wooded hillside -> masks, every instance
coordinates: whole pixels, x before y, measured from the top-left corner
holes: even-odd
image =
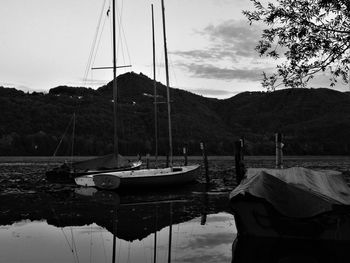
[[[181,154],[182,146],[188,145],[190,155],[200,154],[199,142],[206,142],[209,154],[233,155],[233,142],[242,136],[246,139],[246,155],[274,154],[274,133],[278,131],[285,135],[285,155],[308,154],[350,154],[350,140],[347,135],[350,131],[350,98],[349,94],[327,89],[286,89],[269,93],[259,92],[245,92],[225,100],[205,98],[180,89],[171,89],[174,150],[176,154]],[[75,155],[100,155],[112,152],[113,118],[112,87],[111,83],[96,90],[86,88],[61,86],[51,89],[48,94],[36,93],[29,94],[13,89],[0,87],[0,155],[52,155],[66,130],[58,155],[70,155],[72,150],[71,146],[73,121],[72,116],[75,111],[75,138],[73,151]],[[118,132],[120,152],[125,155],[154,153],[154,122],[153,81],[143,74],[127,73],[118,77]],[[159,116],[159,126],[160,154],[167,153],[167,120],[166,103],[158,104]],[[166,101],[166,89],[161,83],[157,83],[158,101]]]

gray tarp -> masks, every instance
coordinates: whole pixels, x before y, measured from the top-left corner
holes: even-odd
[[[292,217],[309,217],[332,210],[332,205],[350,205],[350,189],[347,185],[341,173],[336,171],[325,170],[319,171],[298,167],[294,167],[286,169],[265,169],[251,168],[247,170],[246,177],[230,194],[230,200],[238,196],[248,193],[256,197],[263,198],[271,204],[282,214]]]
[[[107,155],[91,159],[79,162],[77,162],[73,163],[73,167],[76,169],[83,170],[93,170],[106,169],[110,169],[122,167],[126,167],[129,165],[129,161],[127,159],[120,155],[118,155],[118,165],[115,154],[110,154],[108,155]]]

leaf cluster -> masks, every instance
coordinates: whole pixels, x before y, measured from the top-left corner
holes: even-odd
[[[285,57],[285,61],[277,66],[277,71],[270,76],[264,75],[263,86],[270,89],[274,90],[277,86],[282,85],[289,87],[305,87],[309,80],[319,73],[327,71],[330,73],[330,85],[334,86],[336,82],[340,79],[345,83],[349,83],[350,41],[350,1],[346,0],[276,0],[276,3],[263,4],[261,0],[251,0],[254,5],[254,11],[244,11],[243,13],[251,23],[256,22],[263,23],[266,27],[263,31],[261,39],[255,49],[262,55],[276,59]]]

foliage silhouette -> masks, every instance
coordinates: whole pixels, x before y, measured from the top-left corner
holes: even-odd
[[[277,66],[277,71],[270,76],[264,73],[264,79],[262,85],[269,90],[273,90],[280,85],[288,87],[305,87],[308,81],[321,72],[326,72],[330,73],[330,85],[334,86],[336,82],[340,79],[346,83],[349,81],[350,43],[349,31],[350,19],[350,4],[348,0],[315,0],[311,1],[301,0],[276,0],[275,3],[269,3],[265,5],[259,0],[251,0],[255,7],[254,11],[245,11],[243,12],[251,23],[256,22],[262,22],[266,27],[256,48],[260,55],[264,55],[274,58],[285,58],[287,61]]]

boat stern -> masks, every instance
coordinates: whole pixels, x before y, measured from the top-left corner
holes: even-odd
[[[95,186],[95,182],[94,181],[93,176],[88,175],[86,176],[77,177],[74,179],[76,184],[82,186],[89,187],[93,187]]]

